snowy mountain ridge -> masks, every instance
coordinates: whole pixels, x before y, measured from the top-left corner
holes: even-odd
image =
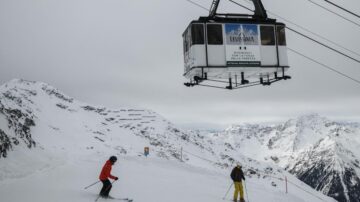
[[[123,108],[114,110],[103,107],[96,107],[77,101],[45,83],[26,81],[16,79],[0,86],[0,194],[5,196],[6,201],[20,201],[24,199],[12,192],[9,187],[22,187],[29,190],[29,197],[33,196],[36,191],[26,184],[33,180],[40,180],[45,186],[41,188],[49,190],[45,176],[58,180],[56,173],[63,173],[64,187],[71,187],[71,192],[78,193],[78,187],[74,186],[71,180],[66,181],[68,177],[97,175],[99,160],[114,154],[120,157],[121,169],[127,170],[127,175],[122,177],[128,185],[127,191],[138,196],[139,200],[155,202],[172,200],[177,201],[198,201],[201,197],[209,201],[218,201],[222,192],[228,188],[229,173],[236,162],[241,162],[246,173],[250,195],[255,200],[272,199],[276,201],[334,201],[312,189],[278,166],[259,162],[247,156],[239,154],[227,144],[221,144],[213,138],[194,132],[184,132],[153,111],[145,109]],[[167,177],[160,172],[169,173],[168,167],[181,173],[197,178],[202,176],[204,183],[215,183],[214,191],[217,195],[201,195],[196,199],[191,199],[193,195],[197,195],[193,190],[205,193],[208,188],[194,187],[196,184],[184,176],[171,175],[168,183],[175,181],[181,181],[189,186],[181,187],[190,193],[184,195],[185,199],[180,198],[176,199],[169,195],[160,200],[153,194],[139,193],[138,184],[132,183],[130,176],[136,179],[139,175],[132,170],[149,169],[154,173],[146,177],[159,184],[166,183]],[[300,188],[291,190],[289,194],[284,193],[283,182],[277,178],[286,176]],[[145,160],[143,156],[143,150],[145,146],[150,146],[150,157]],[[88,168],[86,172],[79,172],[79,162],[96,169]],[[39,195],[36,202],[48,201],[50,196],[43,196]],[[160,185],[150,185],[152,191],[156,192]],[[77,201],[88,201],[81,197],[77,196]],[[60,191],[52,191],[56,195],[60,195]],[[303,190],[309,193],[305,196]],[[255,187],[261,187],[260,191]],[[54,201],[61,201],[60,198]]]
[[[317,114],[308,114],[295,119],[291,119],[282,124],[268,125],[250,124],[234,125],[219,133],[211,133],[212,138],[229,145],[236,151],[245,155],[250,156],[260,161],[271,162],[276,164],[294,174],[300,179],[314,188],[342,202],[348,201],[355,202],[360,202],[360,168],[359,164],[360,156],[360,128],[358,123],[335,122],[328,119]]]

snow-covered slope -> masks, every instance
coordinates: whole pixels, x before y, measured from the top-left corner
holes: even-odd
[[[115,197],[126,197],[133,198],[135,202],[217,202],[221,201],[231,183],[225,174],[206,169],[199,168],[179,162],[149,157],[149,158],[122,156],[113,168],[113,173],[119,177],[119,181],[114,183],[111,195]],[[47,169],[33,174],[27,177],[4,182],[0,182],[0,195],[1,201],[8,202],[70,202],[74,201],[79,202],[94,202],[101,187],[101,184],[97,184],[84,191],[84,187],[95,182],[102,163],[98,158],[105,161],[105,156],[101,157],[96,155],[73,161],[69,161],[65,164],[51,169]],[[250,201],[287,202],[297,202],[322,201],[312,196],[294,191],[287,194],[270,185],[263,178],[252,178],[246,182],[248,196]],[[233,193],[230,192],[227,197],[228,200]],[[99,202],[108,201],[114,201],[100,199]],[[323,197],[323,201],[332,201]]]
[[[271,162],[287,170],[295,175],[304,182],[341,202],[349,201],[354,202],[360,202],[360,196],[360,124],[356,123],[347,123],[335,122],[327,119],[316,114],[308,114],[300,117],[296,119],[292,119],[282,124],[266,125],[250,124],[234,125],[222,132],[218,133],[211,133],[212,139],[219,144],[224,144],[228,145],[235,151],[254,158],[260,161]]]
[[[255,201],[334,201],[309,187],[290,174],[279,167],[268,163],[262,163],[231,149],[231,145],[223,144],[211,137],[194,132],[186,132],[179,129],[155,112],[145,109],[122,108],[114,110],[103,107],[96,107],[77,101],[45,83],[20,80],[13,80],[0,87],[0,191],[1,201],[34,201],[38,202],[53,201],[89,201],[98,191],[98,186],[83,192],[84,186],[96,180],[102,165],[108,156],[116,154],[120,158],[118,167],[114,169],[120,176],[119,189],[114,189],[114,195],[130,195],[140,202],[144,201],[151,202],[218,201],[222,198],[230,184],[229,173],[235,162],[241,162],[246,173],[249,197]],[[285,195],[283,178],[285,175],[294,186],[289,186],[289,193]],[[145,146],[150,146],[150,157],[146,158],[141,154]],[[20,189],[24,190],[20,196],[16,191]]]

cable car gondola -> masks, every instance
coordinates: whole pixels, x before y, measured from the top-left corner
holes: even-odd
[[[254,15],[240,14],[233,14],[229,13],[225,14],[215,13],[221,0],[213,0],[208,17],[201,17],[197,20],[192,21],[183,33],[184,57],[184,76],[191,81],[183,84],[189,87],[198,85],[221,88],[232,89],[247,87],[257,85],[269,85],[277,81],[290,79],[290,76],[285,75],[286,70],[289,68],[288,64],[285,31],[285,24],[269,18],[263,5],[261,0],[252,0],[255,8]],[[226,83],[225,86],[214,85],[214,83]]]

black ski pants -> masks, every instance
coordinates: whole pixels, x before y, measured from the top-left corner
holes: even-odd
[[[111,180],[105,179],[107,180],[102,180],[103,186],[100,192],[100,195],[104,197],[108,197],[109,195],[109,193],[112,187],[112,185],[110,181]]]

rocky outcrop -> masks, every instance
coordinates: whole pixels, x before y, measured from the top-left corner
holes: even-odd
[[[0,92],[0,116],[3,116],[7,123],[5,123],[7,128],[0,128],[0,157],[7,157],[7,152],[15,146],[23,143],[29,148],[36,146],[36,144],[32,137],[31,132],[31,127],[35,126],[34,116],[31,110],[27,109],[18,109],[23,107],[23,97],[19,97],[10,90],[4,92]],[[6,134],[5,131],[10,131]]]

